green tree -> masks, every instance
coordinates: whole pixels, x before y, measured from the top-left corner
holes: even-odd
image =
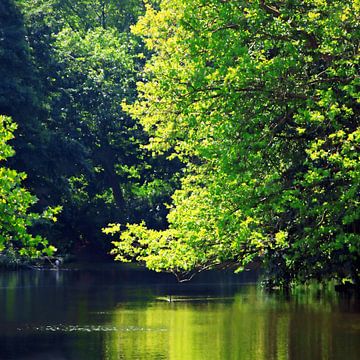
[[[16,161],[10,160],[12,166],[19,170],[24,171],[31,175],[37,172],[39,165],[44,157],[43,149],[44,147],[44,133],[40,119],[41,114],[43,110],[43,105],[39,90],[39,83],[31,54],[31,50],[28,43],[22,15],[13,0],[3,0],[0,5],[0,94],[0,114],[11,116],[18,125],[17,135],[14,141],[14,146],[17,152]]]
[[[212,267],[237,264],[238,271],[253,261],[262,261],[269,274],[270,282],[286,286],[295,280],[351,277],[358,282],[360,272],[359,197],[359,144],[358,91],[359,1],[283,1],[276,3],[264,1],[188,1],[170,0],[163,3],[159,12],[147,6],[147,12],[134,29],[135,33],[143,36],[147,47],[155,53],[146,66],[146,80],[138,84],[139,100],[128,110],[137,117],[150,135],[149,149],[161,153],[173,147],[176,155],[186,163],[186,174],[182,181],[182,188],[174,193],[172,207],[168,217],[169,229],[155,232],[144,225],[130,225],[115,243],[114,254],[122,261],[135,260],[145,262],[151,269],[171,271],[183,278]],[[114,224],[104,231],[114,234],[122,229]]]
[[[136,19],[143,6],[142,1],[86,1],[40,0],[24,1],[18,0],[25,17],[28,36],[47,113],[41,118],[46,134],[46,144],[42,146],[47,152],[35,177],[30,178],[31,187],[39,198],[39,206],[61,204],[64,208],[55,227],[47,237],[58,239],[57,246],[67,251],[87,245],[110,247],[103,240],[100,229],[113,218],[121,222],[138,221],[141,212],[152,225],[158,228],[164,224],[166,209],[163,204],[169,197],[173,184],[165,183],[179,167],[175,160],[173,166],[165,157],[152,159],[148,151],[140,147],[141,143],[145,142],[146,136],[140,124],[123,111],[121,107],[122,101],[133,102],[136,96],[136,84],[144,59],[137,55],[142,46],[136,37],[129,33],[129,24]],[[103,8],[105,20],[100,17]]]
[[[63,0],[53,0],[54,7],[61,15],[67,25],[73,29],[80,30],[88,30],[100,26],[105,29],[108,28],[116,28],[118,31],[123,32],[128,31],[130,26],[134,24],[139,16],[142,14],[144,9],[142,1],[136,0],[119,1],[117,0],[79,0],[75,1]]]
[[[0,166],[0,228],[1,232],[0,239],[0,253],[5,252],[15,253],[15,256],[32,258],[44,255],[52,256],[56,248],[49,244],[47,240],[38,235],[33,235],[29,229],[31,226],[40,221],[49,220],[56,221],[55,215],[59,212],[60,208],[49,208],[41,214],[31,212],[31,208],[36,202],[36,198],[21,186],[22,181],[26,178],[26,174],[17,172],[5,166]],[[0,161],[2,164],[10,157],[14,155],[14,151],[8,142],[14,138],[13,133],[17,127],[8,117],[0,116]]]
[[[63,109],[61,116],[65,120],[63,131],[70,134],[86,150],[86,163],[89,168],[83,168],[81,174],[70,179],[75,207],[82,213],[93,219],[90,234],[99,230],[110,218],[117,218],[119,222],[134,221],[138,212],[157,208],[158,204],[162,204],[169,192],[168,190],[161,196],[165,188],[161,179],[164,168],[158,171],[157,180],[153,181],[149,171],[156,166],[156,162],[151,163],[150,156],[140,145],[145,142],[146,137],[140,125],[122,110],[121,103],[124,101],[133,102],[136,96],[136,85],[138,66],[136,53],[134,49],[137,43],[126,34],[122,34],[113,28],[96,27],[86,33],[76,32],[69,28],[65,28],[57,35],[56,48],[56,57],[64,70],[58,84],[61,91],[54,105],[54,109]],[[81,187],[84,197],[81,199],[75,195]],[[85,227],[89,229],[88,221],[82,220]],[[162,161],[162,166],[166,166],[166,162]],[[160,196],[161,201],[154,200]],[[150,197],[149,187],[152,192]]]

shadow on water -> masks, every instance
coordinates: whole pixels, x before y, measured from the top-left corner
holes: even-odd
[[[21,359],[26,360],[141,359],[200,360],[204,359],[275,360],[291,359],[342,360],[356,360],[360,352],[360,314],[359,301],[353,296],[340,296],[332,291],[321,291],[317,289],[299,290],[289,297],[278,294],[265,294],[256,285],[256,274],[206,273],[200,275],[191,282],[179,284],[171,275],[153,273],[134,266],[92,264],[67,270],[51,271],[25,271],[0,273],[0,360]]]

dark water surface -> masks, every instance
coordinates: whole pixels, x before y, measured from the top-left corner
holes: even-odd
[[[332,292],[319,292],[311,289],[306,292],[299,291],[290,298],[277,294],[266,294],[260,291],[249,274],[238,276],[230,274],[208,274],[200,276],[190,283],[178,284],[173,277],[117,265],[93,265],[76,270],[42,271],[25,271],[0,273],[0,359],[67,360],[136,359],[203,360],[258,360],[313,359],[360,360],[360,302],[353,296],[341,296]],[[167,301],[170,294],[173,302]]]

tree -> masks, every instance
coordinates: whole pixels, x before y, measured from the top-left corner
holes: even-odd
[[[155,53],[146,66],[147,80],[138,84],[139,100],[128,109],[139,120],[150,135],[149,149],[161,153],[173,146],[176,155],[188,165],[181,189],[174,193],[172,208],[168,217],[169,229],[162,231],[149,230],[144,224],[128,226],[115,243],[114,254],[122,261],[134,260],[145,262],[151,269],[170,271],[181,277],[188,277],[205,269],[236,264],[238,271],[255,261],[262,261],[268,272],[270,284],[288,285],[293,281],[329,278],[358,280],[360,274],[359,181],[358,54],[359,1],[284,1],[275,3],[264,1],[187,1],[171,0],[163,3],[160,12],[147,6],[147,12],[134,29],[135,33],[143,36],[147,47]],[[123,230],[114,224],[104,231],[114,233]]]
[[[94,245],[103,251],[111,245],[103,241],[100,229],[113,218],[121,222],[138,221],[140,213],[146,213],[145,218],[158,228],[163,225],[166,210],[162,203],[168,199],[172,186],[161,179],[170,179],[179,166],[173,160],[174,166],[164,157],[153,160],[148,151],[140,147],[147,137],[140,124],[123,111],[121,107],[122,101],[133,102],[136,96],[136,84],[144,59],[137,55],[143,46],[129,31],[129,26],[143,8],[142,1],[91,1],[35,0],[27,1],[17,0],[24,14],[28,37],[46,110],[41,120],[46,136],[46,143],[40,146],[46,154],[37,165],[37,173],[31,177],[29,184],[39,198],[39,206],[62,204],[64,208],[56,225],[47,236],[57,240],[56,245],[64,251],[73,251],[84,246]],[[151,170],[156,168],[156,179]]]
[[[48,220],[57,221],[55,216],[60,210],[60,208],[48,208],[41,214],[35,213],[30,211],[31,207],[36,203],[36,198],[28,192],[25,188],[21,187],[21,183],[26,177],[26,173],[19,173],[4,166],[0,166],[0,173],[0,253],[12,251],[17,256],[32,258],[44,255],[52,255],[57,248],[49,244],[47,240],[38,235],[33,235],[28,229],[37,222]],[[0,158],[1,164],[10,157],[14,155],[14,151],[8,143],[13,137],[16,126],[8,117],[0,116]]]
[[[177,167],[167,166],[168,161],[151,161],[148,152],[141,148],[141,144],[145,142],[146,136],[141,126],[121,109],[121,101],[133,102],[136,96],[136,81],[139,68],[135,49],[136,42],[127,35],[119,33],[116,29],[97,27],[84,34],[65,27],[57,36],[56,48],[58,61],[63,67],[62,77],[58,81],[59,93],[53,108],[61,110],[61,117],[66,120],[62,131],[66,134],[70,134],[75,141],[83,146],[86,152],[86,163],[89,168],[83,168],[81,174],[69,179],[75,187],[73,195],[81,188],[86,194],[82,200],[74,204],[82,215],[87,214],[93,219],[92,223],[99,229],[105,224],[103,219],[116,218],[122,222],[136,220],[139,206],[144,212],[153,209],[154,216],[158,207],[162,208],[161,204],[167,197],[168,191],[161,195],[165,189],[161,180],[162,174],[169,178]],[[157,168],[157,181],[151,181],[150,168]],[[149,197],[148,187],[157,193]],[[89,228],[88,221],[84,221],[84,225]],[[164,175],[166,167],[171,169]],[[155,197],[161,198],[156,202]],[[148,203],[154,200],[155,204]]]
[[[43,111],[43,106],[39,90],[39,83],[31,54],[31,50],[28,43],[22,15],[13,0],[3,0],[0,5],[0,76],[1,80],[0,85],[0,114],[12,117],[18,125],[17,135],[14,141],[14,146],[17,151],[16,165],[11,159],[12,165],[17,169],[32,174],[36,172],[43,156],[44,133],[40,119],[40,115]]]

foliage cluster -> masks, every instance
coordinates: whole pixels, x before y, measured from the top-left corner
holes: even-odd
[[[51,256],[57,248],[49,244],[47,240],[38,235],[32,235],[29,229],[35,223],[41,221],[56,221],[56,214],[61,210],[59,207],[46,209],[42,214],[35,213],[30,211],[37,199],[20,185],[27,176],[23,173],[19,173],[3,165],[9,157],[14,156],[14,151],[8,143],[14,137],[13,133],[17,126],[7,117],[0,116],[0,161],[2,165],[0,169],[0,255],[10,253],[16,258],[16,255],[29,258],[38,257],[42,255]]]
[[[170,271],[185,278],[205,269],[234,264],[239,271],[253,263],[263,262],[271,284],[289,285],[292,281],[331,278],[360,280],[360,252],[359,197],[360,193],[359,63],[359,1],[296,0],[272,1],[168,0],[162,2],[160,11],[148,5],[146,13],[132,30],[135,34],[143,36],[146,45],[154,54],[145,66],[145,79],[138,83],[139,99],[126,109],[138,119],[151,137],[147,148],[160,155],[173,148],[172,156],[181,159],[187,166],[180,190],[175,191],[168,219],[169,227],[165,232],[149,229],[144,223],[128,225],[125,232],[117,225],[111,225],[105,231],[112,234],[121,232],[120,241],[115,241],[114,253],[120,261],[137,260],[158,271]]]

